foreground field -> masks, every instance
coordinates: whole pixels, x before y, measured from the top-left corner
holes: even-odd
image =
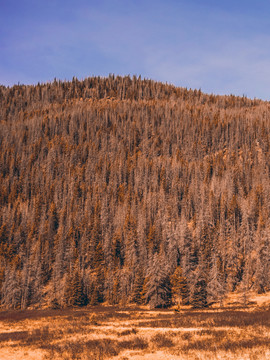
[[[52,310],[4,311],[0,312],[0,360],[26,359],[89,359],[93,360],[110,359],[209,359],[270,359],[270,314],[269,307],[259,306],[244,309],[238,308],[229,308],[198,311],[189,309],[179,312],[171,310],[158,310],[152,311],[142,308],[131,308],[97,307],[82,309]]]

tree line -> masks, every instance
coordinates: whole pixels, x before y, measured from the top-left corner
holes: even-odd
[[[164,307],[174,303],[202,307],[217,302],[221,303],[229,292],[240,291],[247,295],[250,290],[262,293],[270,290],[270,160],[270,104],[256,99],[252,100],[245,97],[207,95],[198,90],[194,91],[144,79],[110,75],[108,78],[94,77],[80,81],[75,78],[69,82],[57,81],[31,86],[0,87],[0,296],[2,308],[24,308],[31,306],[50,306],[59,307],[102,303],[117,304],[136,303]]]

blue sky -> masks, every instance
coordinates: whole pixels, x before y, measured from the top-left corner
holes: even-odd
[[[94,75],[106,76],[110,73],[124,75],[133,74],[193,89],[197,88],[209,93],[243,95],[270,100],[270,1],[229,0],[225,1],[211,0],[89,0],[0,0],[0,83],[7,86],[19,83],[30,84],[50,81],[55,78],[65,80],[75,76],[79,79]]]

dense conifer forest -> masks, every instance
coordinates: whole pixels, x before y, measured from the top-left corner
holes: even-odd
[[[221,304],[227,293],[241,291],[245,295],[251,290],[260,293],[270,290],[270,103],[244,97],[207,95],[198,90],[194,91],[140,78],[118,77],[112,75],[107,78],[94,77],[79,81],[75,78],[69,82],[56,81],[34,86],[17,85],[12,87],[0,86],[0,300],[3,308],[20,308],[45,306],[58,307],[103,303],[114,304],[136,303],[159,307],[177,303],[202,307],[215,303]]]

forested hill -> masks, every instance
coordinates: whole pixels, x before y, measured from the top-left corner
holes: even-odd
[[[109,76],[109,78],[89,78],[83,81],[59,82],[30,86],[18,85],[11,88],[0,87],[0,283],[2,307],[24,308],[28,306],[60,306],[94,304],[105,302],[112,304],[133,302],[149,304],[153,306],[166,306],[176,301],[199,306],[220,302],[230,291],[242,291],[245,295],[250,290],[261,292],[270,290],[270,105],[266,102],[231,96],[215,96],[139,78]]]

